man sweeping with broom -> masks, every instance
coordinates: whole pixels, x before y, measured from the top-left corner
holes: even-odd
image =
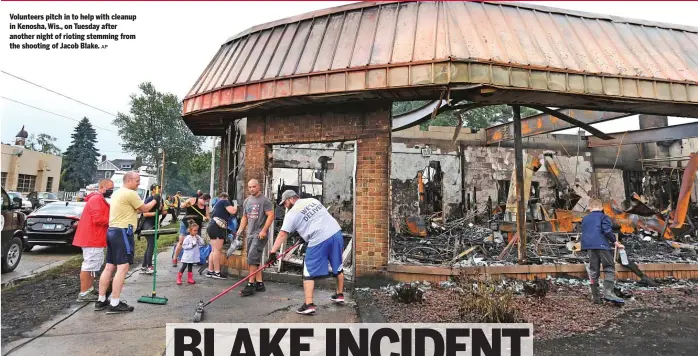
[[[304,262],[303,271],[305,303],[295,312],[306,315],[315,313],[316,307],[313,301],[314,279],[329,277],[328,263],[332,269],[332,274],[336,279],[336,293],[331,296],[332,301],[339,304],[344,303],[343,286],[344,281],[342,256],[344,242],[341,227],[324,206],[317,200],[312,198],[302,199],[292,190],[286,190],[282,195],[280,205],[284,206],[288,211],[285,216],[281,230],[269,254],[269,261],[276,261],[276,254],[290,234],[297,231],[307,243],[307,250]]]
[[[140,183],[140,174],[132,171],[125,174],[123,180],[123,186],[114,192],[111,199],[109,218],[109,227],[107,233],[107,245],[106,266],[100,278],[98,301],[94,303],[96,311],[108,308],[107,314],[117,314],[127,312],[131,312],[135,309],[119,299],[126,275],[133,260],[135,249],[134,230],[138,222],[138,212],[144,213],[149,211],[156,206],[160,206],[161,198],[159,194],[154,196],[153,200],[147,204],[143,203],[136,191]],[[113,274],[111,301],[106,301],[106,292],[109,286]]]

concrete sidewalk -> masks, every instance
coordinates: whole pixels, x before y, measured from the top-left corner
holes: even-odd
[[[137,299],[144,295],[150,295],[152,287],[152,275],[145,275],[135,272],[127,280],[121,297],[136,308],[134,312],[122,315],[107,315],[105,311],[94,312],[94,303],[73,305],[71,312],[52,319],[22,339],[3,346],[3,355],[15,347],[44,332],[41,336],[13,351],[10,355],[38,355],[42,354],[75,355],[97,355],[101,354],[113,356],[150,355],[162,355],[165,349],[165,328],[167,323],[192,323],[196,304],[200,300],[208,300],[236,282],[237,278],[218,280],[199,276],[195,265],[194,272],[195,285],[183,284],[179,286],[175,284],[177,269],[171,266],[171,248],[158,255],[157,295],[169,298],[167,305],[154,305],[138,303]],[[305,323],[309,322],[326,323],[335,322],[350,323],[358,320],[350,293],[345,293],[347,300],[346,305],[336,305],[329,300],[332,291],[318,290],[315,294],[315,300],[318,310],[314,316],[297,315],[295,311],[303,302],[303,290],[299,285],[267,283],[267,290],[252,297],[241,298],[238,294],[240,286],[207,306],[202,322],[224,323],[261,322]],[[53,324],[66,317],[64,321],[47,331]]]

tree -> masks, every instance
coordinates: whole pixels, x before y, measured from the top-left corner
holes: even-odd
[[[427,124],[433,126],[457,126],[459,122],[459,118],[462,118],[464,127],[482,129],[494,125],[508,122],[513,120],[513,109],[508,105],[495,105],[486,107],[478,108],[466,111],[460,110],[447,111],[439,114]],[[537,114],[538,111],[525,107],[521,107],[521,117],[525,117]]]
[[[25,144],[25,149],[31,150],[48,154],[56,155],[60,155],[61,153],[60,149],[54,143],[58,140],[50,135],[44,133],[41,133],[36,136],[32,133]]]
[[[95,129],[91,124],[88,118],[84,117],[77,125],[72,136],[72,143],[66,150],[63,156],[63,161],[60,184],[62,189],[69,191],[76,191],[92,183],[97,170],[99,153],[96,148],[97,136]]]
[[[426,122],[421,125],[425,130],[427,126],[457,126],[459,122],[459,118],[463,118],[463,127],[476,128],[480,129],[494,125],[511,121],[513,118],[513,111],[510,105],[495,105],[466,111],[460,110],[445,111],[436,116],[433,120]],[[397,116],[419,108],[430,102],[426,101],[403,101],[403,102],[393,102],[392,112],[393,116]],[[521,106],[521,116],[525,117],[537,114],[538,111]]]
[[[181,102],[174,94],[158,92],[149,81],[138,85],[141,93],[131,95],[129,114],[117,113],[117,118],[112,122],[116,126],[123,142],[121,145],[124,151],[133,153],[142,158],[143,163],[149,166],[154,174],[157,170],[157,166],[161,164],[161,155],[157,150],[163,147],[167,161],[185,162],[199,151],[204,138],[194,136],[181,118]]]
[[[176,165],[170,164],[166,164],[165,179],[165,188],[170,194],[177,191],[190,192],[194,192],[199,189],[203,191],[208,191],[210,186],[211,150],[206,151],[197,152],[189,159]],[[216,168],[214,172],[214,179],[217,179],[219,173],[220,151],[220,142],[217,146],[215,156]]]

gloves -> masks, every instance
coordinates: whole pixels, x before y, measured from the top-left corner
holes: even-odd
[[[276,253],[270,253],[269,256],[269,261],[267,262],[272,262],[272,263],[277,261],[277,258]]]

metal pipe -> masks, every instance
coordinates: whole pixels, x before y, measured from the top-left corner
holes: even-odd
[[[526,238],[525,234],[526,230],[525,224],[526,218],[525,214],[524,183],[522,138],[521,127],[521,123],[520,106],[516,105],[512,105],[513,112],[514,116],[513,121],[514,136],[515,156],[515,172],[516,182],[515,182],[517,197],[517,211],[516,215],[517,231],[519,237],[518,242],[518,264],[527,264]]]

